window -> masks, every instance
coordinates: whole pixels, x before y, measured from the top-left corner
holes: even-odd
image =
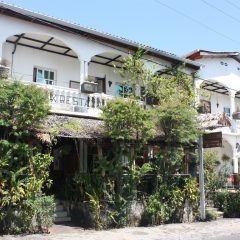
[[[96,83],[98,83],[97,88],[97,92],[100,93],[106,93],[106,82],[105,78],[102,78],[96,77]]]
[[[133,95],[133,88],[129,86],[117,83],[116,82],[115,88],[115,92],[117,97],[126,97],[131,95],[132,93]]]
[[[230,108],[226,107],[224,107],[224,113],[228,116],[230,117]]]
[[[40,68],[36,67],[38,68],[34,68],[34,82],[41,83],[41,84],[56,85],[56,72],[52,70],[48,69]]]

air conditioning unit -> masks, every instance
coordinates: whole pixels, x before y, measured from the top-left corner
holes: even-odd
[[[83,84],[82,82],[81,88],[81,92],[86,93],[95,93],[97,92],[97,88],[98,84],[93,82],[84,82]]]
[[[0,64],[0,79],[3,78],[1,79],[5,79],[9,77],[10,69],[10,68]]]

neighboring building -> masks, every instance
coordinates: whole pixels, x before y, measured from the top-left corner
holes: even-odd
[[[220,168],[224,163],[228,163],[232,173],[237,174],[239,173],[240,145],[240,119],[237,112],[240,112],[240,53],[236,52],[217,52],[202,50],[197,50],[186,55],[186,59],[193,60],[202,65],[202,66],[199,72],[199,77],[196,81],[196,87],[199,91],[200,88],[207,90],[205,91],[200,90],[198,98],[200,104],[199,113],[210,113],[214,114],[223,112],[231,118],[232,128],[227,127],[219,128],[223,135],[223,147],[217,149],[219,156],[218,156],[221,163]],[[212,131],[220,131],[218,129]]]
[[[50,90],[50,101],[53,115],[49,119],[49,126],[66,123],[70,119],[76,119],[81,125],[82,129],[81,133],[71,133],[64,131],[59,132],[60,139],[56,148],[53,153],[55,158],[52,177],[61,181],[66,175],[77,169],[81,171],[88,171],[97,154],[105,149],[99,149],[95,144],[101,142],[98,137],[102,125],[98,119],[100,113],[99,106],[106,103],[106,100],[115,97],[122,97],[132,90],[131,86],[124,85],[124,79],[115,70],[114,66],[121,67],[123,57],[137,50],[140,44],[122,38],[100,32],[75,24],[0,2],[0,57],[2,69],[7,66],[10,70],[10,76],[29,84],[34,84]],[[155,66],[156,71],[180,64],[185,64],[187,73],[195,73],[199,68],[199,64],[193,62],[163,51],[148,47],[145,47],[148,52],[144,61],[148,67]],[[60,160],[58,150],[64,146],[65,153],[72,156],[66,156]],[[48,138],[42,134],[43,141]],[[77,150],[70,148],[77,146]]]

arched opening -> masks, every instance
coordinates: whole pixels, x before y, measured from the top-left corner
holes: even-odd
[[[236,109],[235,108],[236,112],[240,112],[240,91],[237,91],[235,95],[235,99]]]
[[[231,109],[230,108],[231,102],[230,104],[229,90],[225,85],[219,82],[215,81],[208,81],[206,80],[202,82],[201,86],[200,97],[200,101],[199,112],[202,113],[212,113],[223,112],[227,115],[230,116]]]
[[[11,36],[7,38],[4,44],[2,57],[5,64],[7,66],[11,69],[11,77],[13,78],[22,80],[28,82],[35,82],[39,84],[53,85],[70,88],[70,81],[79,81],[80,77],[80,66],[78,56],[74,50],[73,50],[62,41],[53,36],[33,33],[19,33]]]
[[[130,86],[124,85],[123,83],[125,79],[121,76],[117,70],[121,68],[123,61],[123,55],[118,52],[105,52],[100,54],[99,54],[92,57],[89,63],[89,80],[97,83],[97,93],[101,94],[103,93],[107,95],[119,96],[124,95],[124,89],[125,91],[131,90]]]

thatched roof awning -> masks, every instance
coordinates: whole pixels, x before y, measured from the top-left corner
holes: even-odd
[[[103,138],[104,129],[103,126],[103,121],[94,119],[82,118],[66,116],[53,115],[49,115],[45,124],[39,128],[34,130],[35,134],[36,137],[43,143],[47,143],[47,144],[51,143],[51,136],[61,137],[68,138],[83,139],[87,140],[94,139],[98,139]]]
[[[42,142],[46,143],[50,143],[51,141],[50,135],[54,135],[58,137],[74,138],[90,140],[91,139],[100,139],[104,138],[104,125],[103,121],[96,119],[83,118],[66,116],[53,115],[49,115],[47,121],[41,130],[37,130],[37,138],[41,140]],[[231,127],[231,122],[230,118],[223,113],[215,113],[213,114],[202,114],[198,115],[197,120],[199,121],[201,129],[214,129],[222,127]],[[160,129],[156,129],[156,133],[153,139],[156,140],[164,140],[164,133]]]
[[[83,139],[102,138],[103,136],[104,129],[103,128],[103,121],[94,119],[84,118],[73,117],[67,116],[49,115],[47,121],[45,128],[47,128],[50,133],[56,131],[56,135],[59,137],[81,138]]]
[[[231,119],[224,113],[209,113],[207,114],[199,114],[197,118],[197,119],[199,122],[202,129],[214,129],[222,127],[231,127]]]

